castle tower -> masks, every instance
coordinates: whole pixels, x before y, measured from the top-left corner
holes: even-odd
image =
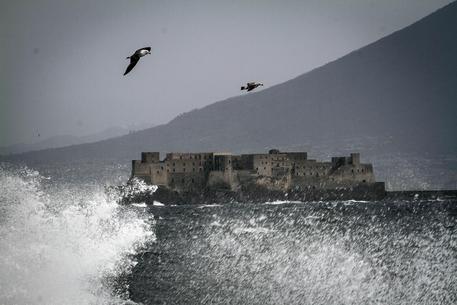
[[[360,153],[351,153],[351,161],[352,165],[358,166],[359,164],[360,166]]]
[[[160,153],[158,152],[142,152],[141,155],[141,162],[144,163],[156,163],[160,161]]]

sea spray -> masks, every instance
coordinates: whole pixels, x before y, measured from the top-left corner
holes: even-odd
[[[43,304],[49,305],[58,304],[123,304],[127,296],[116,293],[112,285],[113,279],[129,271],[135,264],[132,256],[147,243],[155,239],[152,216],[132,207],[119,205],[113,194],[107,194],[103,191],[60,187],[52,187],[53,192],[42,186],[46,178],[35,171],[25,168],[16,169],[3,163],[0,167],[0,305]]]
[[[148,207],[156,217],[157,242],[152,243],[133,269],[130,284],[130,299],[147,304],[242,304],[274,305],[385,304],[407,305],[412,304],[457,304],[457,211],[455,198],[435,200],[364,202],[349,201],[261,204],[232,203],[218,206],[197,205]]]

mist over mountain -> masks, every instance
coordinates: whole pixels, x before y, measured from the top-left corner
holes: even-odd
[[[0,155],[17,154],[33,151],[52,148],[56,148],[100,141],[111,138],[117,137],[131,133],[141,129],[150,128],[152,124],[137,124],[130,126],[114,126],[92,134],[82,136],[70,135],[67,134],[54,136],[46,138],[40,139],[38,134],[35,136],[36,140],[31,143],[20,143],[12,145],[0,147]]]
[[[140,151],[221,151],[244,152],[262,151],[274,147],[285,149],[303,149],[326,156],[349,151],[362,151],[364,159],[379,166],[382,178],[399,177],[401,158],[423,158],[427,160],[438,160],[439,166],[432,162],[426,163],[431,168],[448,171],[442,187],[455,187],[457,144],[457,3],[454,2],[417,22],[374,43],[353,52],[337,60],[281,84],[256,92],[233,97],[181,115],[166,124],[115,138],[93,143],[27,153],[9,157],[13,160],[20,160],[33,164],[50,162],[87,161],[111,159],[126,162],[139,157]],[[407,163],[412,166],[425,164],[422,159],[415,163]],[[423,167],[424,173],[430,172],[430,168]]]

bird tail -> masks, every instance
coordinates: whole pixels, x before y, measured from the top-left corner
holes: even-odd
[[[241,86],[241,90],[245,90],[247,88],[245,86]]]

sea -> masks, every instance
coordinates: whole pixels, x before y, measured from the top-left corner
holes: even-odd
[[[110,164],[111,173],[105,179],[72,175],[71,169],[55,168],[47,169],[0,163],[0,305],[41,304],[45,305],[192,304],[438,304],[457,304],[457,197],[447,196],[422,198],[420,194],[407,199],[391,199],[375,202],[358,201],[304,202],[275,201],[258,204],[234,203],[202,205],[165,205],[159,202],[150,205],[140,202],[129,205],[120,204],[121,194],[106,186],[124,183],[128,176],[123,165]],[[156,187],[138,183],[130,192],[154,192]]]

